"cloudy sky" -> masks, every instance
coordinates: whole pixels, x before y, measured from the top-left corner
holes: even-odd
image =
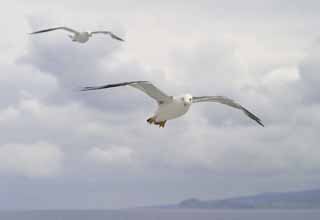
[[[187,198],[211,199],[273,191],[287,191],[317,188],[320,184],[320,152],[319,148],[320,112],[320,30],[319,1],[285,0],[258,1],[254,0],[232,1],[203,0],[190,2],[176,0],[150,1],[101,1],[97,0],[83,1],[11,0],[4,3],[0,10],[1,39],[0,44],[0,127],[1,131],[0,148],[0,209],[118,208],[147,205],[174,203]],[[150,80],[169,94],[176,95],[187,92],[196,95],[225,95],[236,100],[261,117],[266,127],[261,127],[236,110],[212,103],[195,105],[185,117],[168,122],[164,130],[145,123],[156,107],[154,101],[132,88],[122,88],[86,93],[78,92],[82,86],[116,83],[130,80]],[[108,29],[127,40],[122,43],[101,35],[93,38],[86,44],[72,43],[65,33],[59,31],[33,36],[27,34],[33,30],[65,25],[81,30]]]

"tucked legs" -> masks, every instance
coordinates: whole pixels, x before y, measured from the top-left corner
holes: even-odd
[[[147,121],[150,125],[151,124],[159,125],[160,128],[164,128],[164,127],[166,123],[166,119],[165,121],[161,121],[157,122],[155,119],[155,117],[151,117],[147,119]]]

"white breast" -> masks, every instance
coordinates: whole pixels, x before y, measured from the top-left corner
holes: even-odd
[[[75,40],[78,42],[83,43],[87,42],[89,40],[89,36],[87,32],[83,32],[75,36]]]
[[[179,99],[174,99],[173,102],[172,102],[168,104],[162,104],[160,105],[156,114],[156,121],[163,121],[173,119],[181,116],[185,114],[189,109],[190,105],[184,105],[184,102]]]

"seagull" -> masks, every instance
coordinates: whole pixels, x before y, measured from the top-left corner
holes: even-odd
[[[109,31],[96,31],[90,32],[92,31],[79,32],[75,30],[68,27],[56,27],[52,28],[36,31],[29,34],[36,34],[48,32],[58,30],[63,30],[72,33],[71,35],[68,35],[74,43],[75,42],[82,43],[86,43],[89,39],[91,37],[95,34],[105,34],[110,36],[110,37],[119,41],[124,41],[123,39],[117,36],[111,32]]]
[[[147,95],[152,98],[156,101],[158,105],[158,109],[153,115],[153,116],[147,119],[147,123],[158,125],[163,128],[168,120],[174,119],[179,117],[187,113],[190,107],[193,103],[204,102],[214,102],[223,104],[240,110],[246,115],[250,118],[255,121],[260,125],[264,127],[264,126],[260,119],[248,110],[236,102],[229,98],[222,96],[193,96],[189,94],[185,94],[177,96],[168,96],[149,81],[132,81],[130,82],[125,82],[100,86],[86,87],[82,88],[81,91],[97,90],[125,86],[130,86],[139,90],[143,92]]]

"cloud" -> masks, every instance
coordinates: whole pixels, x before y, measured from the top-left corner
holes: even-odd
[[[0,61],[0,70],[2,73],[0,77],[0,83],[1,87],[5,93],[1,93],[0,96],[1,100],[0,107],[5,108],[8,106],[17,104],[21,100],[25,98],[36,97],[43,100],[47,98],[51,94],[59,88],[59,86],[56,79],[50,75],[42,72],[36,69],[29,65],[20,65],[13,61],[10,64]]]
[[[311,48],[310,47],[306,56],[302,61],[299,66],[300,73],[301,75],[301,79],[300,83],[296,86],[296,88],[300,93],[302,97],[305,104],[315,104],[320,103],[320,94],[319,86],[320,80],[319,72],[320,66],[319,64],[320,56],[319,50],[320,46],[320,42],[318,38],[312,45]]]
[[[0,112],[0,122],[6,122],[12,120],[17,119],[17,118],[19,115],[19,111],[16,109],[10,106],[9,107],[1,111]]]
[[[319,156],[318,152],[319,108],[318,86],[319,58],[319,42],[314,40],[318,34],[314,29],[318,16],[317,1],[307,4],[300,1],[270,1],[262,7],[255,1],[203,1],[186,4],[182,1],[142,2],[111,2],[96,1],[80,4],[58,0],[54,2],[32,0],[26,5],[11,1],[1,21],[5,29],[1,43],[0,74],[0,129],[3,135],[0,141],[2,185],[0,195],[7,195],[18,190],[26,192],[24,176],[32,183],[43,187],[37,196],[43,200],[30,199],[20,200],[18,195],[12,199],[12,208],[21,200],[20,207],[43,207],[48,197],[53,198],[52,207],[65,207],[71,204],[73,208],[86,207],[96,208],[121,207],[146,203],[175,201],[191,196],[212,198],[257,192],[318,186]],[[261,128],[239,111],[222,105],[210,103],[195,104],[186,116],[167,122],[165,130],[149,125],[145,121],[157,107],[154,101],[130,87],[88,92],[78,92],[82,86],[98,85],[130,80],[149,80],[170,95],[189,93],[197,96],[206,95],[224,95],[234,99],[259,116],[267,127]],[[126,42],[120,43],[104,36],[93,38],[86,44],[75,44],[70,41],[64,32],[55,32],[34,36],[20,34],[57,25],[68,25],[82,30],[109,29],[126,38]],[[73,192],[74,196],[62,203],[56,192]],[[50,183],[39,181],[39,177],[51,176]],[[34,187],[29,194],[34,195],[40,187]],[[5,25],[9,19],[11,26]],[[173,185],[181,186],[178,190]]]
[[[132,149],[127,147],[115,146],[108,148],[103,148],[95,147],[91,149],[88,153],[89,158],[90,158],[95,162],[101,165],[103,165],[107,167],[130,166],[134,163],[134,153]]]
[[[51,136],[55,135],[57,129],[68,129],[73,135],[73,143],[82,149],[86,149],[93,145],[83,137],[91,137],[91,141],[100,146],[105,141],[112,146],[117,146],[123,144],[130,150],[139,146],[134,152],[142,158],[146,169],[151,163],[151,167],[165,165],[184,168],[213,169],[218,172],[235,172],[239,171],[252,175],[260,171],[268,173],[272,170],[281,169],[281,166],[270,166],[262,161],[278,160],[274,154],[266,156],[267,152],[257,152],[251,154],[261,158],[256,160],[249,152],[254,151],[251,146],[261,149],[264,145],[257,136],[261,135],[265,131],[260,129],[255,131],[256,125],[241,112],[218,104],[203,104],[195,105],[190,113],[182,118],[169,123],[171,130],[160,136],[158,130],[147,131],[146,126],[136,129],[127,125],[145,124],[146,110],[152,105],[146,103],[148,98],[131,88],[126,88],[86,93],[77,92],[72,89],[84,85],[101,84],[105,82],[126,81],[135,77],[142,79],[151,79],[157,85],[169,94],[177,94],[189,91],[196,95],[225,95],[235,99],[261,117],[268,126],[275,126],[267,129],[277,129],[281,133],[281,123],[287,123],[296,116],[294,112],[288,114],[284,106],[289,104],[291,109],[299,105],[294,91],[295,85],[301,81],[301,71],[298,64],[293,65],[283,64],[269,67],[269,71],[258,74],[249,72],[245,61],[238,56],[241,52],[239,44],[233,37],[227,39],[224,34],[216,36],[211,38],[199,36],[194,37],[192,44],[187,47],[175,47],[175,53],[171,54],[172,61],[169,74],[162,71],[153,71],[145,67],[145,63],[118,59],[117,52],[123,53],[122,45],[110,43],[101,45],[102,40],[94,40],[87,45],[80,45],[72,44],[66,39],[60,36],[41,36],[30,41],[30,50],[19,62],[54,78],[59,86],[45,100],[31,99],[22,101],[20,105],[22,110],[26,112],[39,123],[50,125],[45,127],[52,132]],[[96,156],[96,160],[101,162],[103,157],[106,164],[116,163],[117,156],[125,162],[129,159],[119,153],[95,147],[90,157]],[[165,153],[156,154],[157,151],[149,150],[147,144],[138,140],[150,134],[156,141],[154,148],[166,146]],[[229,158],[235,150],[234,146],[238,147],[241,166],[233,165]],[[246,137],[251,140],[240,144],[235,141],[248,132]],[[254,171],[245,165],[246,160],[256,164]],[[168,136],[174,136],[169,145],[162,141]],[[284,100],[280,94],[285,90],[291,91]],[[128,140],[121,140],[120,132],[128,134]],[[283,138],[277,145],[285,144],[287,140]],[[211,146],[212,135],[217,143]],[[61,135],[60,142],[64,142],[65,135]],[[294,166],[288,165],[285,170],[290,170]],[[229,135],[233,136],[233,140],[227,140]],[[200,128],[194,131],[195,124]],[[282,152],[279,161],[286,153]],[[148,157],[153,158],[154,162],[149,161]],[[53,121],[54,116],[60,116]],[[59,51],[64,51],[62,56]]]
[[[8,175],[19,175],[31,177],[46,177],[55,176],[59,174],[61,170],[63,159],[63,152],[57,146],[43,142],[38,142],[33,144],[7,144],[0,147],[0,173]]]

